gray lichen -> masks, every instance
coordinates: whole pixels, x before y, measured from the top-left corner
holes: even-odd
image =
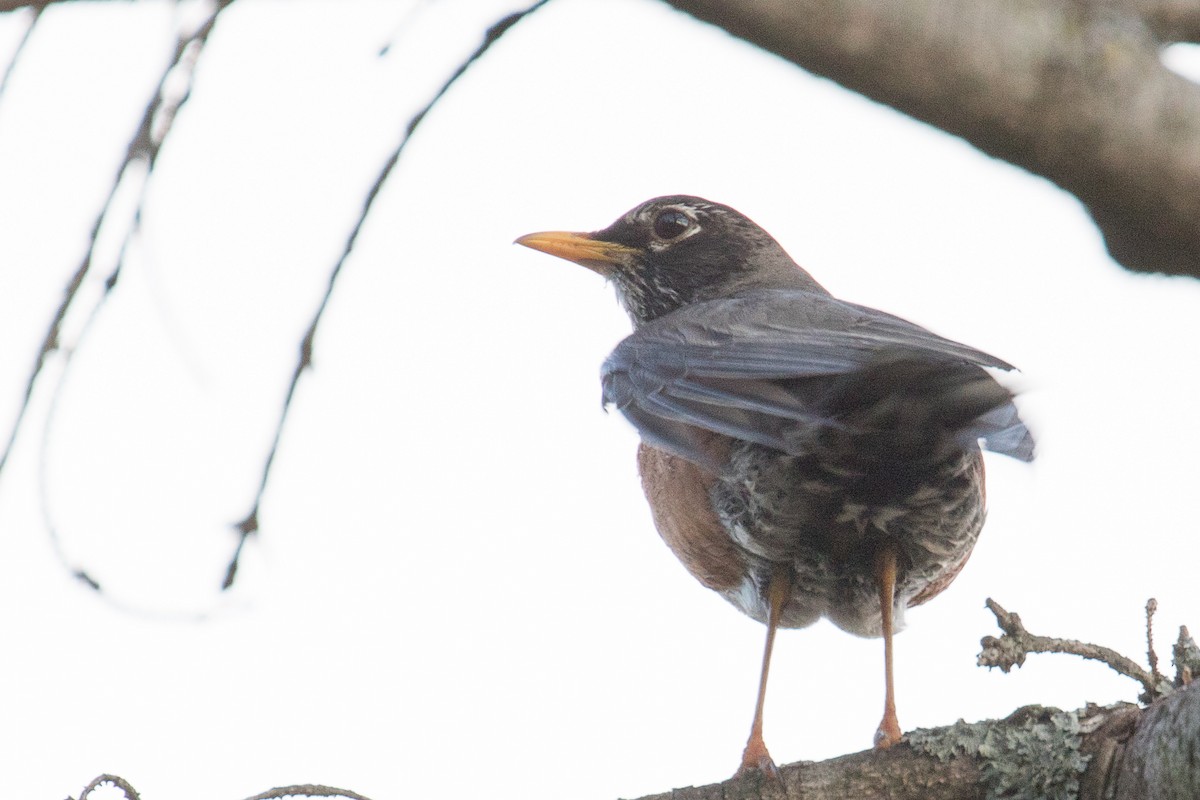
[[[1176,668],[1176,686],[1186,685],[1200,675],[1200,648],[1190,634],[1186,626],[1181,626],[1178,639],[1173,648],[1173,661]]]
[[[971,723],[960,721],[946,728],[931,730],[921,729],[910,732],[906,738],[913,748],[946,761],[953,758],[967,756],[978,760],[989,800],[1074,800],[1078,797],[1080,779],[1090,757],[1080,752],[1081,735],[1079,714],[1035,706],[1029,706],[1018,710],[1006,720]]]

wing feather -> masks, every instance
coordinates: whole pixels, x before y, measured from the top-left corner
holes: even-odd
[[[966,422],[958,433],[971,441],[983,440],[987,448],[1026,460],[1032,458],[1033,442],[1007,392],[980,368],[1013,369],[1006,362],[973,348],[942,337],[898,317],[819,294],[779,288],[689,306],[644,325],[618,345],[602,367],[604,401],[618,408],[652,444],[701,462],[690,428],[694,427],[802,455],[822,430],[842,425],[832,401],[849,376],[869,379],[874,366],[901,361],[922,366],[913,375],[928,376],[931,365],[942,378],[938,383],[953,388],[961,384],[964,403],[979,402],[980,374],[991,382],[981,413]]]

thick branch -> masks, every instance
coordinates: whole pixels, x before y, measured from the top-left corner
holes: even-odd
[[[78,0],[0,0],[0,12],[7,12],[25,8],[31,8],[39,11],[50,5],[63,2],[76,1]],[[130,3],[133,0],[123,0]]]
[[[1200,42],[1200,3],[1190,0],[1108,0],[1116,4],[1125,6],[1131,11],[1144,19],[1159,39],[1165,42]]]
[[[1164,68],[1158,53],[1167,39],[1191,39],[1200,34],[1200,3],[1162,0],[1079,2],[1063,0],[764,0],[744,5],[715,0],[665,0],[672,5],[827,78],[971,142],[982,151],[1046,177],[1083,201],[1101,230],[1112,257],[1130,269],[1200,276],[1200,87]]]
[[[791,800],[831,800],[845,798],[875,800],[886,797],[890,800],[985,800],[987,794],[981,779],[980,765],[972,759],[962,758],[941,759],[932,753],[918,752],[907,744],[901,744],[884,751],[868,751],[847,755],[821,762],[799,762],[780,767],[780,784],[755,775],[699,787],[686,787],[647,797],[640,800],[728,800],[732,798],[787,798]]]
[[[1020,709],[1006,719],[913,731],[899,744],[887,750],[861,752],[821,762],[802,762],[781,767],[779,782],[755,775],[701,787],[688,787],[646,797],[641,800],[723,800],[759,798],[797,800],[985,800],[1002,797],[1068,797],[1086,800],[1119,797],[1123,800],[1192,800],[1200,795],[1200,763],[1188,755],[1200,737],[1200,691],[1181,690],[1143,710],[1128,704],[1069,712],[1035,706]],[[269,790],[246,800],[292,797],[335,797],[368,800],[353,791],[318,785],[296,785]],[[122,778],[106,774],[94,780],[79,800],[102,783],[119,786],[131,800],[138,798],[132,786]]]
[[[1115,796],[1125,798],[1200,798],[1200,765],[1184,760],[1189,746],[1200,738],[1200,692],[1178,692],[1144,710],[1128,704],[1066,712],[1038,707],[1022,708],[1005,720],[974,723],[960,722],[946,728],[912,731],[901,744],[886,751],[868,751],[818,763],[806,762],[781,767],[782,785],[750,779],[676,790],[641,800],[725,800],[736,797],[830,800],[837,798],[905,800],[951,798],[962,800],[1002,797],[1076,797],[1091,800]]]
[[[1118,744],[1105,792],[1096,797],[1116,797],[1125,800],[1193,800],[1200,797],[1200,761],[1197,757],[1197,744],[1200,740],[1200,686],[1194,683],[1157,702],[1142,712],[1131,737]]]
[[[1081,642],[1037,636],[1027,632],[1019,618],[989,599],[987,604],[1006,633],[1002,639],[985,638],[980,663],[1005,669],[1021,664],[1028,652],[1067,652],[1097,659],[1144,683],[1148,694],[1157,691],[1165,694],[1144,709],[1125,703],[1105,708],[1092,705],[1072,713],[1034,705],[1019,709],[1006,719],[969,723],[961,721],[945,728],[912,730],[894,747],[849,755],[819,763],[802,762],[781,767],[777,780],[758,773],[707,786],[678,789],[641,800],[727,800],[731,798],[780,798],[814,800],[853,797],[865,800],[983,800],[1024,797],[1143,800],[1192,800],[1200,796],[1200,760],[1196,756],[1196,742],[1200,742],[1200,682],[1182,681],[1174,687],[1154,670],[1149,672],[1113,650]],[[335,796],[367,800],[350,791],[308,785],[272,789],[247,800],[266,800],[286,795]],[[1181,675],[1189,673],[1200,651],[1184,628],[1173,653]],[[1156,602],[1147,603],[1147,635],[1152,664],[1156,663],[1151,624]],[[103,775],[92,784],[121,780]]]

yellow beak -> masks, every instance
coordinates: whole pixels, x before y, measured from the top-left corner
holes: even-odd
[[[619,244],[595,239],[590,234],[559,231],[549,231],[528,234],[516,239],[516,243],[581,265],[607,277],[616,265],[629,262],[638,251],[634,248]]]

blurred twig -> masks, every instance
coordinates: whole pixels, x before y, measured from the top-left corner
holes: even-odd
[[[349,800],[368,800],[370,799],[354,791],[316,784],[302,784],[275,788],[252,796],[245,800],[278,800],[289,797],[315,798],[319,797],[342,798]]]
[[[235,0],[214,0],[211,12],[201,25],[186,34],[181,35],[132,136],[103,203],[90,229],[88,246],[78,266],[64,288],[62,299],[54,313],[26,382],[24,394],[0,458],[0,474],[7,463],[29,407],[35,387],[53,353],[63,351],[64,369],[54,393],[56,397],[62,390],[67,365],[118,281],[127,246],[138,229],[147,181],[178,110],[186,101],[190,93],[192,71],[218,17]],[[111,273],[104,279],[101,295],[94,303],[72,347],[65,349],[60,338],[64,322],[79,300],[81,287],[96,265],[99,233],[114,212],[114,200],[124,187],[138,181],[135,209]],[[186,72],[187,80],[183,91],[168,91],[168,81],[176,76],[179,70]],[[98,591],[100,585],[82,569],[71,567],[73,574]],[[47,523],[57,547],[57,536],[53,525],[47,517]],[[60,547],[59,557],[65,559]]]
[[[299,784],[279,787],[254,795],[245,800],[280,800],[291,797],[304,798],[343,798],[347,800],[371,800],[365,796],[354,791],[318,784]],[[138,793],[128,781],[118,776],[110,774],[103,774],[90,781],[79,796],[78,800],[86,800],[94,790],[105,785],[111,785],[123,792],[126,800],[140,800]]]
[[[126,800],[139,800],[139,795],[129,782],[119,776],[108,774],[103,774],[90,781],[81,793],[78,800],[86,800],[94,790],[106,784],[114,786],[123,792]]]
[[[34,29],[43,9],[39,7],[33,7],[28,10],[29,14],[28,24],[14,50],[12,55],[0,76],[0,97],[2,97],[7,86],[11,75],[14,70],[30,39]]]
[[[325,292],[300,342],[299,355],[282,406],[270,447],[265,457],[258,487],[249,511],[245,517],[233,526],[240,538],[228,566],[222,588],[229,588],[235,580],[241,552],[247,539],[259,529],[259,514],[261,503],[299,380],[304,371],[312,366],[313,344],[317,330],[342,270],[357,241],[363,226],[380,191],[397,164],[401,155],[411,138],[426,116],[464,73],[494,45],[513,25],[545,5],[549,0],[539,0],[523,11],[515,12],[502,19],[489,28],[479,46],[461,63],[422,109],[409,121],[398,142],[387,158],[368,191],[361,210],[330,273]]]

